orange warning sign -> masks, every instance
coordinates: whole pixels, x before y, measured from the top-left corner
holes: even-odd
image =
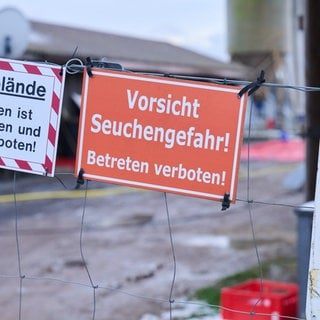
[[[235,202],[240,153],[246,104],[246,95],[238,98],[239,87],[217,85],[201,82],[181,80],[176,79],[97,69],[92,69],[93,77],[84,74],[75,176],[83,169],[85,179],[94,180],[145,188],[216,200],[221,200],[227,192],[230,196],[230,201]]]

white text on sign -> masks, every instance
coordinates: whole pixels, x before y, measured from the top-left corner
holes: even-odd
[[[192,147],[198,149],[203,149],[228,152],[228,148],[230,136],[228,132],[224,135],[216,135],[209,129],[207,129],[203,132],[196,132],[195,127],[189,127],[188,130],[178,130],[170,128],[156,127],[149,125],[143,125],[136,118],[131,122],[125,122],[107,119],[103,119],[102,114],[94,114],[91,119],[91,124],[90,131],[93,133],[101,133],[107,136],[109,135],[117,137],[123,137],[129,139],[135,139],[163,143],[167,149],[171,149],[177,146],[186,147]]]
[[[87,157],[87,165],[94,165],[111,169],[116,169],[120,171],[125,171],[139,173],[149,174],[151,169],[153,170],[155,175],[174,179],[185,180],[193,182],[217,185],[223,185],[226,178],[226,173],[224,170],[220,173],[203,170],[199,167],[195,168],[187,168],[181,163],[175,166],[155,163],[152,166],[146,161],[133,160],[130,156],[122,157],[115,157],[107,153],[103,155],[99,154],[92,150],[88,150]]]
[[[128,105],[129,109],[133,109],[136,107],[142,111],[156,112],[162,114],[171,114],[177,116],[199,118],[198,109],[200,105],[197,98],[192,102],[188,101],[186,96],[184,96],[180,99],[172,100],[172,94],[169,93],[166,98],[164,97],[149,97],[145,95],[140,95],[140,92],[136,89],[133,94],[129,88],[127,91],[128,101]]]

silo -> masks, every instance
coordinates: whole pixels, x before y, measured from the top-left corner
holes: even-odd
[[[292,54],[293,40],[292,35],[294,16],[294,0],[227,0],[228,51],[232,60],[249,66],[255,71],[250,80],[255,79],[259,74],[261,70],[265,71],[267,82],[284,83],[288,78],[292,79],[293,70],[292,67]],[[267,127],[278,128],[283,130],[292,127],[292,119],[296,116],[292,102],[292,98],[289,93],[282,90],[276,89],[271,91],[263,87],[257,91],[253,98],[258,111],[262,125],[261,129]]]
[[[228,37],[228,48],[231,55],[244,54],[273,52],[275,51],[284,53],[289,49],[291,38],[290,34],[292,29],[292,0],[228,0],[227,5]]]

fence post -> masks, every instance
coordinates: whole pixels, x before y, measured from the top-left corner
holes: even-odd
[[[315,201],[315,205],[313,217],[312,228],[311,242],[310,251],[310,256],[308,278],[307,294],[306,307],[306,320],[320,320],[320,175],[319,171],[320,163],[320,158],[318,154],[318,167],[316,180]]]
[[[297,230],[298,234],[297,243],[297,278],[299,287],[298,312],[299,317],[305,318],[306,300],[307,291],[308,275],[308,271],[310,256],[310,249],[312,229],[312,224],[314,208],[314,201],[310,201],[303,204],[295,208],[294,212],[296,213],[298,219],[297,224]]]

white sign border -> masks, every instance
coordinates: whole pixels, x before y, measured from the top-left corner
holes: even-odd
[[[56,157],[59,134],[61,116],[63,99],[64,88],[66,71],[65,67],[53,64],[14,60],[0,58],[0,70],[16,72],[21,73],[32,74],[36,77],[37,75],[55,77],[53,91],[51,95],[50,116],[48,127],[51,126],[55,131],[55,136],[54,143],[50,143],[49,135],[50,133],[50,127],[49,130],[47,140],[46,154],[44,162],[25,161],[6,157],[0,155],[0,168],[46,176],[53,177],[55,171]],[[56,106],[57,112],[54,110],[55,106],[53,105],[54,95],[59,99],[58,106]],[[46,168],[46,162],[48,157],[51,163],[50,170]],[[61,81],[56,79],[57,77],[53,69],[61,75]],[[35,71],[31,72],[28,72],[28,67],[31,67]],[[8,67],[6,69],[2,66]]]

